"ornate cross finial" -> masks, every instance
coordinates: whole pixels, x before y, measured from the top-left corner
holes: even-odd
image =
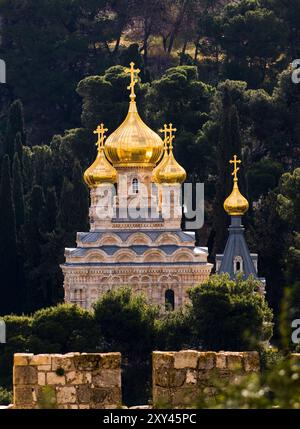
[[[133,62],[130,63],[130,68],[125,68],[125,73],[130,74],[131,81],[129,86],[126,88],[131,91],[130,94],[130,100],[133,101],[135,100],[136,96],[134,90],[135,85],[138,81],[137,76],[140,72],[140,69],[137,68],[136,70],[134,67],[135,63]]]
[[[98,139],[96,145],[98,149],[98,153],[99,153],[101,149],[102,149],[104,145],[104,141],[106,137],[105,134],[108,129],[106,128],[104,128],[104,124],[102,122],[93,132],[93,133],[98,135]]]
[[[174,133],[178,130],[175,128],[174,129],[172,123],[170,123],[168,128],[167,131],[169,134],[169,149],[172,150],[173,148],[173,147],[172,143],[175,137],[176,136],[172,133]]]
[[[168,132],[168,128],[167,124],[164,124],[164,128],[159,130],[159,132],[163,133],[164,135],[164,149],[167,150],[169,141]]]
[[[242,161],[237,159],[237,155],[234,155],[233,160],[230,160],[229,162],[230,164],[234,164],[234,169],[232,173],[231,174],[233,177],[234,175],[234,181],[237,182],[238,180],[237,174],[240,169],[241,168],[237,167],[237,164],[240,164],[241,162]]]

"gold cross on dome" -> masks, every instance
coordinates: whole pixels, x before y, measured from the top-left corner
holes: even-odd
[[[164,124],[164,128],[159,130],[159,132],[164,134],[164,148],[166,151],[168,144],[169,140],[168,133],[168,128],[167,124]]]
[[[106,128],[104,128],[104,124],[102,122],[93,132],[93,133],[98,135],[98,139],[96,145],[98,149],[98,153],[102,149],[104,145],[104,141],[106,137],[105,134],[108,129]]]
[[[242,161],[237,159],[237,155],[234,155],[233,160],[230,160],[229,162],[230,164],[234,164],[234,169],[232,173],[231,174],[233,177],[234,175],[234,181],[238,181],[238,179],[237,174],[240,169],[241,168],[237,167],[237,164],[240,164],[241,162]]]
[[[135,100],[136,96],[134,90],[135,85],[138,81],[137,75],[140,73],[140,69],[137,68],[137,69],[134,68],[135,64],[136,63],[132,62],[130,64],[130,68],[125,68],[125,73],[128,74],[129,72],[131,80],[130,83],[130,85],[126,88],[131,91],[130,94],[130,100],[133,101]]]
[[[173,148],[173,147],[172,143],[175,137],[176,136],[172,133],[174,133],[178,130],[175,128],[173,128],[173,124],[171,123],[170,122],[168,130],[167,131],[169,134],[169,149],[172,150]]]

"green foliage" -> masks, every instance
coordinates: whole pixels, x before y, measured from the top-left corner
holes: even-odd
[[[10,163],[9,156],[5,155],[2,160],[1,180],[0,191],[1,222],[0,225],[0,258],[1,262],[0,267],[0,279],[1,277],[0,288],[1,297],[0,304],[0,315],[9,314],[13,312],[17,312],[21,310],[21,287],[19,284],[19,269],[17,253],[17,244],[16,229],[15,212],[10,171]]]
[[[46,385],[48,386],[43,386],[41,387],[41,391],[38,400],[38,408],[41,409],[56,409],[57,407],[56,396],[55,387],[50,385]]]
[[[272,313],[263,296],[257,292],[259,285],[258,281],[250,277],[245,281],[240,277],[235,280],[231,280],[227,274],[211,276],[205,283],[190,290],[189,295],[192,302],[191,314],[193,319],[193,329],[200,345],[206,350],[249,350],[258,349],[262,343],[268,341],[272,334]]]
[[[16,226],[18,232],[20,228],[24,223],[25,215],[24,198],[24,194],[22,177],[21,168],[18,152],[15,152],[12,171],[13,171],[13,181],[12,185],[13,191],[13,198],[14,202],[15,212]]]
[[[185,348],[190,348],[192,345],[194,340],[193,335],[191,328],[192,319],[190,313],[190,309],[186,308],[167,312],[160,317],[156,322],[156,334],[157,336],[156,341],[156,345],[157,349],[162,350],[181,350]]]
[[[200,400],[201,407],[209,408],[242,409],[272,409],[276,408],[289,409],[299,409],[300,381],[300,369],[299,358],[287,358],[280,361],[262,374],[252,374],[248,376],[237,375],[232,379],[230,383],[223,384],[217,381],[215,382],[218,392],[215,397],[210,398],[204,394]]]
[[[281,330],[283,346],[287,348],[293,348],[296,346],[291,343],[291,324],[293,320],[299,318],[300,298],[300,284],[299,280],[300,262],[300,168],[296,168],[292,173],[284,173],[280,182],[278,197],[278,210],[279,214],[283,220],[289,227],[289,234],[287,237],[288,248],[286,252],[285,269],[285,275],[287,284],[282,305],[281,324]]]
[[[158,309],[154,306],[148,304],[144,296],[133,294],[131,288],[121,288],[115,291],[110,291],[107,293],[94,304],[95,320],[99,327],[104,338],[109,345],[110,350],[120,351],[128,355],[134,354],[138,356],[150,352],[153,348],[155,336],[155,319],[158,314]]]
[[[0,405],[8,405],[12,403],[13,401],[13,397],[12,392],[4,388],[0,387]]]
[[[101,344],[100,339],[100,332],[95,326],[92,314],[74,305],[60,304],[58,306],[40,310],[35,313],[32,322],[32,333],[30,339],[31,348],[36,353],[65,353],[71,351],[94,351],[97,346]]]
[[[283,268],[284,268],[284,255],[287,249],[287,237],[288,229],[286,223],[282,220],[277,211],[277,193],[273,192],[269,192],[265,197],[261,198],[254,211],[253,220],[253,224],[248,228],[247,238],[250,248],[255,250],[259,255],[258,264],[258,268],[260,275],[266,278],[266,299],[274,312],[275,332],[274,331],[276,341],[278,342],[279,333],[278,326],[279,316],[285,283]]]
[[[220,16],[216,18],[218,26],[219,36],[218,40],[226,55],[225,69],[228,76],[232,79],[238,79],[245,78],[249,82],[251,86],[257,87],[264,81],[268,65],[276,60],[280,54],[285,43],[286,26],[280,18],[278,18],[274,12],[265,8],[261,7],[260,2],[255,0],[243,0],[239,2],[231,2],[225,7],[223,12]]]

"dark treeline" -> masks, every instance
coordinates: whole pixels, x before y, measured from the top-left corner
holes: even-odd
[[[197,233],[199,243],[209,246],[210,257],[223,250],[227,234],[227,216],[222,207],[224,199],[230,191],[230,176],[228,161],[235,152],[243,159],[241,189],[252,205],[245,221],[251,250],[259,252],[260,272],[267,280],[267,297],[278,319],[283,292],[286,296],[283,319],[286,327],[300,304],[300,241],[300,190],[299,149],[300,85],[292,83],[290,62],[300,56],[300,5],[298,0],[284,1],[277,0],[207,1],[202,0],[150,1],[54,0],[6,0],[0,4],[1,28],[0,55],[7,63],[7,84],[0,86],[1,107],[0,128],[1,181],[0,192],[1,223],[0,228],[0,314],[30,312],[63,301],[62,275],[59,266],[63,261],[63,248],[75,245],[76,232],[88,229],[88,191],[82,181],[82,172],[93,160],[96,151],[92,130],[103,121],[110,132],[118,126],[126,113],[128,98],[126,87],[129,81],[122,68],[133,60],[142,71],[137,96],[140,113],[149,125],[158,130],[165,121],[176,124],[175,155],[187,171],[189,181],[205,181],[206,211],[206,226]]]

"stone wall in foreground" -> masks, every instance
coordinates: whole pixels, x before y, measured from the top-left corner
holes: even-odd
[[[229,380],[238,372],[247,374],[260,371],[260,361],[258,352],[200,352],[193,350],[186,350],[177,352],[153,352],[153,361],[152,365],[153,377],[153,407],[182,408],[192,407],[196,405],[201,393],[205,389],[205,395],[214,395],[216,391],[214,384],[214,380],[219,379]]]
[[[64,355],[56,354],[35,355],[31,354],[15,354],[13,378],[14,390],[14,408],[54,408],[77,409],[100,408],[117,408],[121,406],[121,353],[69,353]]]

